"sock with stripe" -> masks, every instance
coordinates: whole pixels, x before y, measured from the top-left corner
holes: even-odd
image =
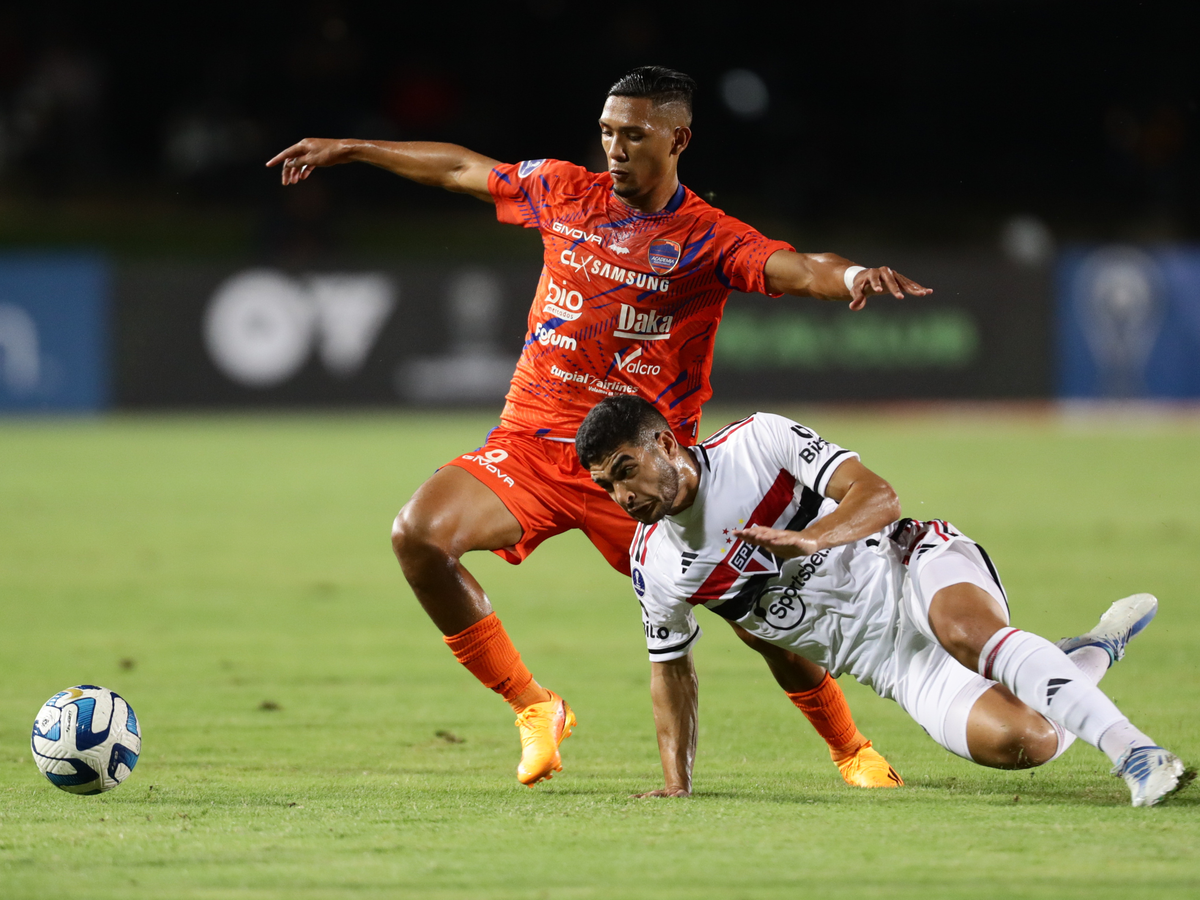
[[[1153,745],[1153,741],[1131,725],[1129,721],[1083,670],[1075,665],[1057,646],[1038,635],[1007,627],[999,630],[986,643],[979,658],[979,671],[984,677],[1005,685],[1022,701],[1068,733],[1079,737],[1106,753],[1115,763],[1126,747],[1133,743]],[[1060,731],[1060,755],[1063,750],[1064,736]],[[1114,737],[1105,736],[1112,728]]]
[[[827,673],[819,686],[806,691],[787,693],[788,698],[805,716],[817,732],[828,744],[831,756],[835,764],[853,756],[868,740],[858,731],[843,693],[836,681]]]
[[[533,678],[495,613],[491,613],[483,619],[457,634],[443,638],[458,660],[485,686],[504,697],[518,713],[525,707],[516,700],[533,682]]]

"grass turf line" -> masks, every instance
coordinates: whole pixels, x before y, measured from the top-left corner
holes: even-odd
[[[659,784],[638,610],[627,585],[577,533],[554,539],[519,568],[480,553],[468,558],[537,677],[570,698],[582,724],[564,747],[565,771],[532,791],[515,783],[517,744],[508,709],[455,664],[405,587],[386,544],[395,509],[438,464],[477,445],[491,422],[484,416],[334,415],[7,421],[0,432],[0,897],[40,897],[55,883],[82,897],[772,897],[835,892],[867,897],[1193,896],[1200,887],[1200,792],[1158,810],[1134,810],[1101,754],[1081,744],[1052,766],[1020,774],[984,770],[942,752],[894,705],[843,679],[858,721],[909,782],[898,792],[845,789],[818,740],[751,655],[711,615],[699,615],[708,633],[696,650],[702,698],[696,797],[689,801],[634,801],[627,795]],[[1200,430],[1186,425],[1065,427],[1021,420],[872,419],[822,412],[798,416],[894,482],[910,516],[947,518],[989,548],[1010,593],[1015,623],[1054,638],[1089,627],[1111,600],[1142,589],[1159,594],[1161,613],[1103,685],[1140,726],[1194,763],[1200,757],[1194,648],[1200,617],[1193,594],[1200,579]],[[83,680],[111,686],[130,699],[145,729],[144,756],[127,784],[105,796],[78,799],[51,788],[31,764],[27,733],[39,703],[60,688]]]

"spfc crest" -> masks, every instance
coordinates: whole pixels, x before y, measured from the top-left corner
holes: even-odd
[[[680,244],[672,240],[659,239],[651,242],[648,249],[648,261],[651,268],[659,275],[665,275],[674,270],[680,259],[681,253]]]

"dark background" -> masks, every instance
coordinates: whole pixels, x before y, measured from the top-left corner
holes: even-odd
[[[1183,246],[1200,238],[1197,119],[1200,64],[1185,4],[975,0],[838,4],[584,4],[545,0],[443,4],[326,2],[105,6],[52,2],[0,5],[0,253],[84,250],[111,265],[111,381],[118,406],[371,404],[417,402],[396,388],[397,365],[441,352],[455,328],[445,288],[464,270],[481,267],[505,285],[493,337],[497,354],[517,351],[541,253],[537,234],[497,224],[487,204],[403,181],[369,166],[339,166],[285,190],[264,161],[304,136],[454,141],[506,162],[555,156],[603,169],[596,124],[608,85],[633,66],[659,62],[686,71],[698,81],[693,140],[681,164],[681,180],[719,207],[804,251],[834,250],[866,265],[889,264],[936,289],[932,299],[895,304],[876,301],[862,319],[834,305],[734,296],[730,308],[743,330],[719,339],[712,377],[717,396],[791,400],[1048,397],[1056,392],[1055,334],[1067,314],[1055,311],[1054,267],[1073,246]],[[236,273],[264,268],[301,279],[323,272],[387,271],[403,291],[362,368],[339,377],[312,357],[291,381],[268,388],[237,385],[215,367],[200,334],[212,293]],[[920,329],[947,315],[966,322],[978,340],[958,361],[920,362]],[[789,358],[770,337],[801,329],[831,345],[818,360]],[[739,70],[758,92],[758,105],[739,105],[726,88]],[[876,327],[875,335],[851,334],[842,319]]]
[[[454,238],[488,215],[465,199],[410,185],[361,166],[331,171],[288,193],[261,164],[303,135],[448,140],[506,161],[551,156],[599,166],[596,119],[608,85],[631,66],[655,61],[689,71],[699,82],[694,141],[682,165],[683,181],[731,212],[815,250],[837,241],[855,246],[995,244],[1011,215],[1035,216],[1057,240],[1177,240],[1197,237],[1197,86],[1200,70],[1184,4],[969,0],[875,4],[595,4],[516,0],[503,4],[328,3],[155,6],[62,3],[6,4],[0,12],[0,241],[3,245],[85,243],[127,254],[173,253],[299,259],[327,254],[458,252]],[[737,117],[720,99],[721,76],[738,67],[756,72],[768,88],[769,106],[758,118]],[[520,237],[496,235],[500,252],[508,252]]]

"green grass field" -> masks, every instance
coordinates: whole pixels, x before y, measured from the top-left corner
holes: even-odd
[[[693,799],[638,801],[629,796],[660,783],[639,614],[631,590],[576,533],[552,540],[519,569],[486,554],[468,558],[537,678],[570,698],[581,725],[564,747],[565,771],[532,791],[516,783],[517,738],[508,708],[457,665],[405,587],[387,542],[393,514],[436,465],[479,444],[490,417],[383,414],[372,416],[149,417],[0,421],[0,897],[167,898],[429,897],[433,898],[1194,897],[1200,894],[1200,787],[1161,808],[1135,811],[1101,753],[1080,743],[1054,765],[1027,773],[982,770],[939,749],[895,706],[843,678],[858,723],[909,782],[903,790],[868,792],[844,788],[819,739],[775,686],[764,666],[711,615],[696,654],[701,680],[701,737]],[[1161,597],[1161,614],[1103,685],[1136,723],[1194,764],[1200,760],[1200,676],[1194,651],[1200,632],[1200,421],[1105,418],[1076,421],[997,414],[902,417],[808,410],[798,416],[893,481],[910,516],[947,518],[987,547],[1007,583],[1016,624],[1055,638],[1087,628],[1113,599],[1144,589]],[[98,798],[62,794],[36,772],[28,747],[30,724],[46,696],[81,681],[118,689],[137,710],[146,736],[140,764],[124,786]],[[710,431],[736,414],[709,411]]]

